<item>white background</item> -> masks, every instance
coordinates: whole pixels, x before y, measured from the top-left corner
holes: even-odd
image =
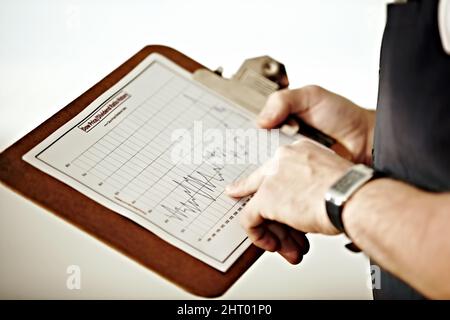
[[[224,66],[226,75],[231,75],[245,58],[268,54],[286,64],[292,87],[315,83],[337,92],[368,108],[376,107],[379,50],[385,19],[385,0],[345,0],[247,1],[241,0],[213,1],[46,1],[0,0],[0,151],[4,149],[70,102],[147,44],[164,44],[174,47],[210,68]],[[194,297],[39,207],[0,185],[0,298],[190,298]],[[223,298],[350,298],[369,299],[373,296],[367,286],[368,260],[361,254],[351,254],[345,250],[343,237],[326,237],[310,236],[311,250],[299,266],[290,266],[275,254],[265,254],[226,294]],[[81,268],[81,290],[67,290],[66,285],[66,268],[73,263]]]

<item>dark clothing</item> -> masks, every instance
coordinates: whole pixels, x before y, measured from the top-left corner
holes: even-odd
[[[393,4],[388,6],[388,17],[382,44],[380,64],[379,93],[374,145],[374,167],[394,178],[407,182],[426,190],[437,191],[450,191],[450,56],[446,54],[442,46],[438,26],[438,0],[411,0],[406,4]],[[382,271],[381,290],[374,289],[374,298],[379,299],[419,299],[423,297],[407,285],[390,274]]]

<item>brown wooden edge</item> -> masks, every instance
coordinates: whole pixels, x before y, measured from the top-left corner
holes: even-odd
[[[7,186],[64,219],[146,267],[152,270],[193,294],[206,297],[214,297],[222,295],[256,260],[263,253],[254,246],[250,247],[226,273],[222,273],[187,254],[157,237],[152,233],[128,219],[108,209],[61,182],[33,167],[22,160],[23,155],[61,126],[75,116],[99,96],[127,74],[150,54],[156,52],[165,56],[190,72],[205,67],[179,52],[166,46],[153,45],[145,47],[107,76],[79,97],[29,133],[0,154],[0,180]]]

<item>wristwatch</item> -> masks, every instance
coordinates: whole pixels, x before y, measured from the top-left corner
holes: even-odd
[[[343,223],[342,216],[343,209],[345,204],[354,193],[365,184],[373,179],[382,176],[379,172],[369,167],[362,164],[358,164],[353,166],[337,181],[332,185],[325,195],[325,202],[327,214],[333,225],[340,231],[346,233]]]

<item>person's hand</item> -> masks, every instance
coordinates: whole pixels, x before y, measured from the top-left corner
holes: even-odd
[[[370,164],[372,159],[373,132],[375,120],[375,113],[360,107],[343,97],[317,86],[307,86],[302,88],[293,90],[287,89],[275,92],[268,99],[266,104],[258,118],[258,123],[261,127],[269,129],[279,125],[291,114],[300,118],[310,125],[318,129],[336,139],[350,151],[353,162]]]
[[[230,196],[238,198],[253,194],[253,196],[241,212],[241,224],[255,245],[269,251],[277,251],[291,263],[298,263],[303,253],[300,246],[295,246],[297,242],[295,236],[304,235],[298,232],[310,232],[328,234],[339,234],[338,230],[330,222],[325,209],[324,196],[329,187],[348,170],[352,163],[319,145],[306,139],[302,139],[290,145],[280,147],[277,151],[275,156],[246,178],[233,183],[226,188],[226,193]]]

